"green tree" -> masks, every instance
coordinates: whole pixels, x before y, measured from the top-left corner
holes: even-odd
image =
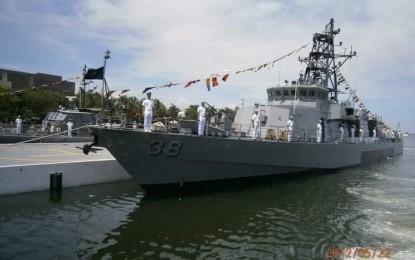
[[[124,104],[125,112],[127,113],[127,117],[132,120],[136,120],[136,122],[139,118],[141,109],[140,105],[141,105],[137,98],[135,97],[129,97],[125,99]]]
[[[10,92],[10,89],[2,89],[0,96],[0,120],[5,121],[13,121],[16,116],[18,115],[22,116],[23,120],[29,120],[34,117],[43,118],[47,112],[53,109],[57,109],[59,105],[67,106],[68,102],[65,98],[65,93],[42,89],[38,89],[34,90],[30,89],[26,89],[19,91]]]
[[[197,120],[197,109],[199,105],[190,105],[189,107],[185,109],[185,119],[192,120]]]
[[[14,121],[14,116],[20,113],[19,109],[19,105],[21,101],[21,100],[20,96],[16,95],[11,95],[10,90],[9,88],[5,87],[0,87],[0,121],[3,122],[10,122]]]
[[[168,109],[166,115],[167,117],[171,117],[173,119],[177,119],[178,114],[180,111],[180,109],[173,104],[171,104],[171,105]]]
[[[44,116],[47,112],[51,110],[56,109],[61,105],[68,108],[69,102],[65,97],[65,93],[56,91],[51,91],[43,89],[36,90],[27,90],[23,91],[21,95],[20,110],[21,116],[26,119],[34,117]]]
[[[215,108],[215,106],[210,106],[206,104],[206,117],[207,119],[211,118],[219,113],[224,113],[229,119],[234,120],[238,106],[234,109],[227,107],[219,109]],[[190,105],[189,107],[185,109],[185,119],[192,120],[197,120],[197,109],[200,105]]]
[[[102,97],[101,93],[95,92],[92,90],[87,90],[85,94],[85,107],[88,108],[101,108],[102,106]],[[82,100],[82,90],[78,92],[77,95],[78,100]]]
[[[165,105],[159,100],[158,99],[154,99],[153,115],[153,119],[155,119],[159,118],[166,117],[167,109]]]
[[[140,115],[140,104],[141,104],[137,99],[136,97],[130,97],[122,96],[115,100],[114,99],[115,104],[115,108],[114,115],[118,116],[125,115],[127,116],[127,119],[134,121],[134,120],[138,120]]]
[[[239,108],[237,107],[234,109],[227,107],[219,109],[219,112],[226,114],[226,115],[229,119],[234,120],[236,113]]]

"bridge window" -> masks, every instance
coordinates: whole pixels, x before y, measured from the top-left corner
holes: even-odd
[[[316,93],[315,92],[314,90],[310,90],[309,92],[309,96],[314,97]]]
[[[289,95],[288,90],[284,90],[283,94],[284,92],[284,96],[288,96]]]

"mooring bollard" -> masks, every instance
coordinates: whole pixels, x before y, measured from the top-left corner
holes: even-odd
[[[62,172],[51,172],[50,175],[50,190],[61,190],[62,188]]]

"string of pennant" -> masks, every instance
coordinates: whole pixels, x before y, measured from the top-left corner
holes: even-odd
[[[341,72],[338,69],[337,73],[338,81],[341,84],[339,85],[344,85],[344,87],[349,93],[353,99],[355,103],[359,103],[359,108],[364,109],[368,112],[366,113],[370,113],[370,111],[366,106],[361,100],[359,96],[356,94],[356,90],[351,89],[350,85],[349,84]],[[389,130],[392,129],[392,128],[386,125],[385,124],[384,128]]]
[[[239,70],[233,73],[227,73],[222,75],[216,74],[211,74],[211,76],[205,79],[201,78],[196,79],[183,82],[169,82],[163,85],[147,87],[145,87],[141,94],[143,94],[153,89],[158,90],[158,89],[170,87],[184,84],[185,89],[193,85],[200,82],[205,82],[207,90],[211,92],[211,87],[215,87],[219,86],[220,81],[226,82],[231,75],[236,75],[241,73],[252,72],[256,72],[260,70],[265,68],[274,67],[275,63],[296,53],[307,47],[310,44],[308,43],[291,52],[280,57],[272,61],[267,62],[257,66],[248,68],[243,70]],[[140,90],[143,88],[134,88],[132,89],[128,89],[120,90],[119,96],[129,91]],[[107,93],[108,98],[118,91],[111,91]]]
[[[64,80],[56,82],[48,83],[49,84],[44,84],[37,86],[32,87],[31,90],[35,90],[39,88],[48,87],[58,86],[61,85],[61,84],[69,81],[82,79],[82,76],[77,76]],[[14,95],[19,94],[23,92],[23,90],[18,90],[14,91],[7,93],[7,95]],[[3,95],[6,95],[4,92]]]
[[[349,84],[346,80],[345,78],[339,70],[338,70],[336,74],[337,74],[338,82],[342,85],[344,85],[344,87],[349,93],[353,99],[355,103],[359,103],[359,105],[358,106],[363,109],[366,109],[368,113],[370,112],[365,105],[361,100],[359,96],[356,94],[356,90],[351,89],[350,85]]]
[[[257,72],[262,69],[266,68],[273,67],[275,63],[292,55],[298,52],[307,47],[310,44],[308,43],[291,52],[280,57],[276,59],[262,64],[257,66],[237,71],[233,73],[227,73],[223,75],[215,74],[211,74],[211,76],[205,79],[201,78],[193,80],[182,82],[169,82],[163,85],[153,86],[149,87],[145,87],[141,94],[143,94],[153,89],[158,90],[158,89],[170,87],[185,84],[184,87],[187,88],[197,83],[201,82],[205,82],[208,91],[211,91],[211,86],[215,87],[219,86],[220,79],[225,83],[231,75],[236,75],[241,73],[252,72]],[[65,82],[73,80],[86,79],[103,79],[103,66],[97,69],[90,68],[84,76],[78,76],[57,82],[55,82],[34,87],[31,89],[34,90],[43,87],[57,86]],[[130,91],[141,91],[142,87],[137,88],[133,88],[120,90],[108,91],[106,95],[109,97],[114,97],[113,95],[118,92],[118,97]],[[22,90],[19,90],[8,93],[10,95],[18,94],[22,92]]]

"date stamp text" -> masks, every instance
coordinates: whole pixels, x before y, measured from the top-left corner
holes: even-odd
[[[340,259],[355,258],[378,259],[391,259],[391,247],[376,247],[371,248],[367,247],[328,247],[326,255],[326,259]]]

